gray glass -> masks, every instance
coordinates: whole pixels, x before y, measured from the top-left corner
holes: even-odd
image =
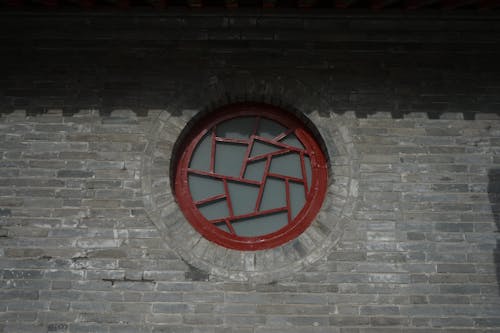
[[[288,222],[287,213],[285,212],[274,214],[254,217],[233,222],[232,225],[235,231],[238,236],[249,237],[254,237],[268,234],[276,231],[282,228],[287,225]]]
[[[245,178],[250,180],[261,181],[264,173],[265,167],[267,161],[268,160],[264,159],[259,161],[250,163],[247,164],[245,172],[244,177]]]
[[[302,178],[301,164],[300,159],[300,155],[296,153],[290,153],[284,155],[274,156],[271,161],[270,172],[287,176],[299,178]]]
[[[191,174],[190,173],[188,180],[190,193],[194,201],[198,201],[212,197],[218,195],[223,194],[224,192],[223,182],[220,180],[212,178]]]
[[[259,190],[259,186],[253,185],[249,185],[238,183],[232,182],[228,182],[228,188],[231,199],[232,206],[234,215],[239,215],[251,213],[254,211],[256,202],[258,196]]]
[[[239,117],[223,122],[216,126],[216,133],[218,137],[230,138],[239,139],[248,139],[253,132],[255,128],[257,119],[254,117]]]
[[[304,147],[297,137],[296,138],[295,134],[292,133],[290,134],[280,141],[281,142],[283,143],[297,148],[304,149]]]
[[[218,142],[216,146],[215,161],[215,172],[221,174],[229,176],[239,177],[244,158],[245,158],[247,147],[246,145],[237,144],[225,143]]]
[[[304,156],[304,162],[306,171],[307,181],[310,190],[312,179],[312,169],[310,159],[308,156]]]
[[[278,179],[271,178],[267,178],[265,185],[261,203],[260,210],[261,211],[277,208],[286,207],[286,190],[285,181]]]
[[[226,200],[222,199],[223,200],[218,200],[210,203],[199,206],[198,207],[199,210],[203,216],[209,220],[211,220],[225,218],[229,215],[229,212]]]
[[[218,228],[229,233],[230,233],[230,231],[225,222],[223,222],[215,224]]]
[[[270,153],[277,151],[282,150],[280,147],[265,143],[264,142],[254,141],[251,153],[250,157],[251,156],[252,157],[265,154]]]
[[[211,142],[211,138],[212,132],[208,132],[200,141],[194,151],[189,165],[190,168],[203,171],[210,171]]]
[[[262,137],[269,138],[274,138],[282,133],[286,131],[286,128],[278,123],[269,119],[261,118],[259,122],[259,127],[257,133],[257,135]]]
[[[305,195],[304,188],[303,184],[293,182],[289,182],[290,206],[291,204],[291,218],[294,219],[300,211],[304,205],[305,201]]]

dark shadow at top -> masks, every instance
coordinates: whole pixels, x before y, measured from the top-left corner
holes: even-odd
[[[488,194],[495,223],[497,228],[496,233],[500,232],[500,169],[491,169],[488,173]],[[500,291],[500,240],[497,239],[497,245],[494,251],[494,260],[498,285]]]
[[[33,107],[25,108],[21,107],[20,109],[25,109],[27,116],[33,116],[42,115],[53,109],[61,109],[64,116],[72,116],[78,113],[82,109],[98,109],[100,116],[109,117],[112,111],[127,108],[120,104],[110,106],[92,105],[89,107],[81,106],[77,108],[71,107],[62,107],[59,105],[55,105],[52,107]],[[475,120],[477,112],[450,111],[442,112],[436,112],[424,112],[429,119],[441,119],[441,116],[446,113],[461,113],[464,120]],[[164,101],[163,103],[159,103],[148,107],[133,107],[131,111],[140,117],[144,117],[148,115],[149,109],[163,109],[166,105],[170,105],[171,101]],[[372,115],[376,115],[379,111],[370,111],[366,112],[362,111],[355,111],[356,118],[367,118]],[[408,114],[415,113],[412,111],[390,112],[393,119],[403,119]],[[8,115],[15,111],[15,109],[9,106],[0,109],[0,116],[3,114]],[[257,98],[253,98],[246,100],[238,99],[238,102],[264,102]],[[484,114],[498,114],[498,111],[480,111]],[[345,110],[333,110],[332,112],[341,115],[345,113]],[[233,102],[230,98],[228,101],[222,101],[227,104]],[[192,105],[187,105],[186,108],[192,107]]]

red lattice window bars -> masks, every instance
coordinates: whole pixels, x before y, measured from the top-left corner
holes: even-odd
[[[180,146],[175,175],[175,194],[180,208],[191,225],[207,239],[228,248],[240,250],[261,250],[276,247],[297,237],[309,226],[321,207],[327,188],[327,162],[322,150],[309,129],[294,114],[266,104],[232,104],[219,109],[207,115],[195,124]]]

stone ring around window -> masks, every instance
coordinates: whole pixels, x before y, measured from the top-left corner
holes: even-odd
[[[269,104],[257,103],[240,103],[227,105],[211,112],[192,114],[186,112],[179,116],[161,112],[152,127],[143,161],[142,180],[146,211],[164,238],[167,246],[177,252],[189,265],[217,276],[224,276],[236,280],[270,281],[301,269],[325,256],[338,241],[351,217],[353,201],[357,192],[357,159],[342,121],[330,117],[325,119],[317,114],[308,118]]]

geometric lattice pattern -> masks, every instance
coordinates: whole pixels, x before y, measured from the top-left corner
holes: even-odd
[[[196,207],[208,221],[227,233],[241,237],[254,237],[270,234],[288,225],[301,211],[309,194],[312,175],[310,153],[296,135],[294,129],[290,129],[275,121],[258,116],[242,116],[225,121],[207,130],[196,146],[189,162],[188,175],[189,191]]]

